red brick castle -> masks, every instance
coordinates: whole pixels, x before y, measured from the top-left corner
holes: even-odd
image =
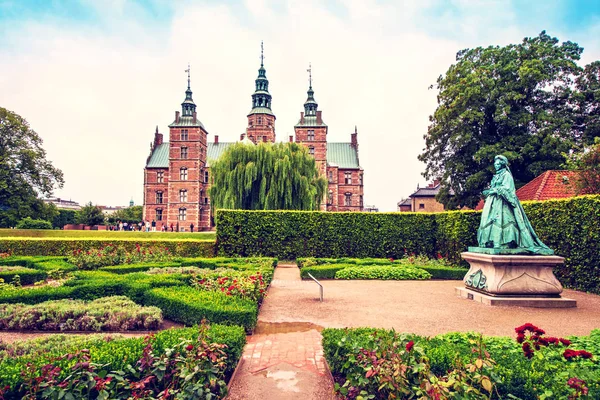
[[[217,134],[210,144],[207,139],[208,132],[198,118],[190,84],[190,72],[188,66],[188,84],[181,112],[176,111],[174,120],[169,126],[169,142],[165,142],[157,126],[144,172],[144,197],[143,220],[155,221],[157,231],[164,227],[180,231],[190,231],[192,224],[195,230],[206,230],[211,228],[211,213],[208,193],[210,173],[210,160],[216,160],[232,142],[220,142]],[[356,127],[349,143],[327,143],[328,126],[324,122],[312,89],[312,76],[310,74],[308,96],[298,122],[295,126],[295,141],[307,147],[310,154],[314,156],[319,169],[328,179],[328,194],[321,208],[328,211],[363,211],[363,170],[359,165],[357,133]],[[272,98],[268,88],[269,84],[261,51],[261,63],[255,83],[255,91],[252,95],[252,109],[247,116],[248,122],[246,133],[241,135],[240,140],[254,143],[263,142],[275,142],[275,116],[271,109]],[[290,136],[289,140],[293,141],[294,137]]]

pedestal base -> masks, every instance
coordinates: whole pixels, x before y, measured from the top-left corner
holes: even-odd
[[[492,296],[463,287],[456,287],[455,290],[456,295],[462,298],[470,300],[491,306],[505,306],[522,307],[545,308],[572,308],[577,306],[577,300],[559,297],[523,297],[513,296],[509,297],[499,296]]]

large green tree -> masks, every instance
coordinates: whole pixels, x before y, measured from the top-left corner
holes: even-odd
[[[105,217],[101,209],[97,206],[93,205],[91,201],[77,211],[76,216],[76,222],[80,224],[88,225],[90,226],[103,224],[105,220]]]
[[[258,145],[237,143],[227,148],[217,161],[211,161],[211,182],[210,197],[213,208],[260,210],[286,209],[293,210],[317,210],[322,200],[327,187],[326,179],[320,176],[313,157],[309,155],[305,147],[294,143],[262,143]]]
[[[425,178],[441,178],[442,185],[438,199],[448,207],[475,206],[479,200],[481,192],[489,182],[493,173],[492,161],[496,154],[502,154],[509,158],[517,187],[523,185],[545,170],[559,168],[565,161],[565,154],[577,144],[578,138],[574,131],[575,81],[582,69],[577,64],[583,49],[575,43],[567,42],[559,44],[558,40],[542,32],[539,36],[525,39],[519,44],[469,49],[458,52],[456,61],[437,82],[438,96],[438,107],[430,118],[425,148],[419,159],[426,163]]]
[[[64,182],[62,172],[53,166],[51,162],[46,159],[46,153],[42,146],[42,138],[32,129],[24,118],[0,106],[0,227],[14,226],[21,218],[30,217],[37,219],[52,219],[56,213],[55,208],[47,207],[39,197],[51,195],[55,187],[62,187]]]
[[[141,205],[136,205],[126,208],[118,210],[109,216],[107,219],[109,223],[115,223],[119,221],[130,223],[139,223],[141,220],[142,222],[143,208]]]

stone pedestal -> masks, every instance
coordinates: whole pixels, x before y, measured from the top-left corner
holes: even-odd
[[[563,290],[562,286],[553,273],[553,268],[563,263],[565,258],[557,256],[525,255],[500,255],[465,252],[460,255],[470,264],[470,268],[464,278],[465,288],[457,288],[458,294],[462,297],[475,300],[491,305],[508,305],[538,307],[576,307],[576,301],[563,298],[559,295]]]

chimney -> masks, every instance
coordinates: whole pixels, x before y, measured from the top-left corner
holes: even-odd
[[[245,133],[242,133],[240,136],[240,141],[243,141],[245,137]]]
[[[351,146],[357,149],[358,148],[357,133],[357,128],[355,125],[355,129],[354,133],[351,134]]]
[[[214,135],[214,142],[215,144],[219,143],[219,137],[218,135]]]
[[[303,124],[304,122],[304,112],[301,112],[301,114],[300,123]]]
[[[322,122],[322,110],[321,112],[320,110],[316,112],[317,124],[321,124]]]
[[[178,123],[180,119],[180,113],[181,112],[177,111],[175,113],[175,122]]]
[[[289,135],[289,141],[291,144],[294,140],[293,139],[293,135]]]
[[[163,134],[159,133],[158,128],[158,126],[157,125],[155,132],[153,145],[151,145],[151,148],[155,148],[157,146],[162,144],[163,142]]]
[[[195,124],[197,120],[197,113],[194,111],[192,115],[193,117],[193,123]]]

